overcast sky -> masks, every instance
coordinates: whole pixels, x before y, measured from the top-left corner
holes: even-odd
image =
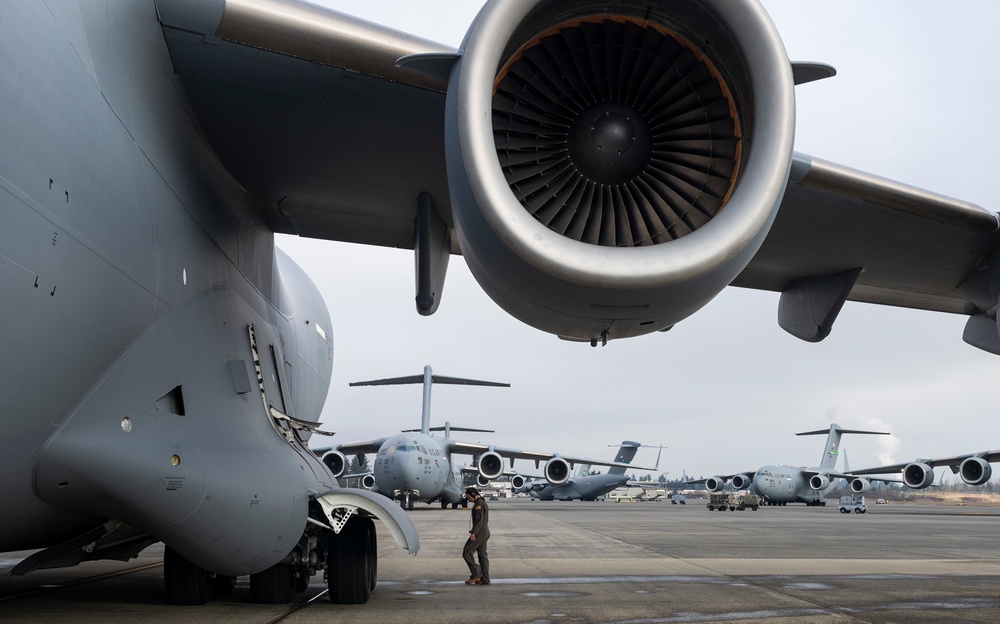
[[[524,449],[611,458],[607,445],[629,438],[650,445],[666,444],[660,471],[704,476],[754,469],[769,463],[816,465],[822,452],[822,438],[796,438],[793,433],[830,426],[892,431],[893,438],[846,437],[843,444],[853,467],[1000,448],[995,389],[1000,378],[1000,360],[961,341],[964,317],[847,302],[829,338],[819,345],[802,342],[781,331],[776,322],[777,294],[731,288],[668,333],[610,342],[605,348],[564,342],[510,318],[481,291],[460,257],[452,258],[439,312],[427,319],[414,311],[413,252],[280,236],[277,243],[312,275],[327,300],[334,328],[334,374],[322,421],[340,443],[377,437],[420,425],[420,386],[348,388],[349,381],[418,374],[427,363],[439,374],[509,382],[511,389],[434,386],[431,423],[497,429],[495,434],[464,434],[464,438]],[[996,35],[1000,6],[994,2],[866,1],[825,2],[764,1],[784,40],[790,59],[827,62],[839,69],[836,78],[797,87],[796,150],[972,202],[994,211],[1000,129],[997,122]],[[457,47],[481,3],[477,1],[328,1],[323,3],[344,12]],[[635,462],[653,464],[656,452],[640,450]]]

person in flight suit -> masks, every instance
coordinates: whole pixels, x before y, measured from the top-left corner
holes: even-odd
[[[489,564],[487,552],[487,543],[490,535],[488,523],[489,517],[488,507],[485,500],[475,487],[468,487],[466,491],[466,498],[472,506],[471,513],[471,526],[469,537],[465,544],[463,551],[463,557],[470,570],[470,578],[464,582],[468,585],[490,585],[489,570]],[[474,562],[473,553],[478,553],[479,566]]]

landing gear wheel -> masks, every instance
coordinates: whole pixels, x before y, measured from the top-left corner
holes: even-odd
[[[259,604],[286,604],[291,602],[293,597],[293,568],[288,565],[277,564],[259,573],[250,575],[250,588],[252,601]]]
[[[339,534],[331,535],[327,545],[327,575],[330,600],[336,604],[363,604],[368,600],[376,578],[377,558],[374,535],[374,525],[371,519],[355,516],[344,527]]]
[[[167,546],[164,552],[164,580],[168,603],[176,605],[199,605],[207,603],[212,594],[209,575],[207,571],[187,560]]]

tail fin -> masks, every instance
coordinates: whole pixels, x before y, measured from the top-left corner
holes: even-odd
[[[641,445],[637,442],[625,440],[619,446],[619,451],[613,461],[617,463],[623,463],[627,464],[631,462],[635,455],[638,449]],[[624,474],[626,470],[624,466],[615,466],[608,469],[608,474]]]
[[[838,456],[841,437],[844,434],[892,435],[888,432],[883,432],[843,429],[838,424],[832,423],[828,430],[820,430],[798,433],[795,435],[815,435],[828,434],[826,445],[819,467],[823,469],[835,469]]]
[[[435,383],[442,384],[487,386],[496,387],[510,387],[509,383],[483,381],[434,375],[430,366],[426,364],[422,375],[417,375],[402,377],[349,383],[349,386],[368,386],[397,385],[423,383],[423,401],[421,421],[421,433],[429,434],[430,403],[431,385]]]

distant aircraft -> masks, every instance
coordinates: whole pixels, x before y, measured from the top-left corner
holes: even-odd
[[[798,433],[799,436],[827,434],[827,441],[818,467],[796,467],[785,465],[767,465],[756,470],[696,480],[688,480],[688,484],[704,484],[709,491],[721,491],[729,481],[736,490],[749,490],[762,498],[766,505],[785,505],[790,502],[801,502],[811,506],[826,506],[825,496],[836,488],[838,480],[845,479],[854,493],[861,493],[869,489],[871,479],[859,476],[855,473],[837,472],[836,465],[839,455],[839,447],[842,434],[891,435],[887,432],[880,432],[844,429],[832,423],[828,429]],[[873,479],[880,482],[886,479]]]
[[[199,604],[246,574],[256,603],[286,603],[314,574],[325,574],[333,602],[365,603],[376,582],[377,546],[373,518],[382,521],[401,547],[416,553],[420,542],[407,515],[372,492],[340,489],[327,467],[307,449],[330,386],[334,340],[328,308],[312,280],[273,244],[275,233],[414,250],[417,309],[426,316],[439,308],[448,260],[459,252],[485,291],[514,318],[559,337],[592,344],[666,330],[693,314],[730,284],[779,292],[778,323],[803,341],[823,340],[846,299],[968,315],[964,339],[978,348],[1000,354],[996,320],[998,219],[983,208],[794,152],[796,85],[835,74],[832,66],[790,62],[774,25],[758,2],[489,1],[458,50],[294,0],[3,2],[0,17],[0,326],[1,330],[0,551],[43,549],[17,572],[102,558],[128,558],[155,540],[165,543],[165,596],[174,604]]]
[[[934,484],[934,467],[946,466],[955,474],[959,474],[962,480],[967,484],[976,486],[985,484],[990,480],[993,474],[991,463],[1000,461],[1000,450],[987,451],[934,459],[917,459],[911,462],[850,471],[855,475],[889,474],[895,472],[901,473],[903,483],[910,488],[919,489],[926,488]]]
[[[590,474],[573,477],[562,483],[554,483],[549,480],[538,480],[526,481],[522,475],[516,475],[511,478],[511,485],[515,492],[527,492],[533,499],[546,500],[578,500],[593,501],[620,486],[627,484],[631,479],[625,472],[641,444],[637,442],[625,440],[621,443],[618,452],[613,461],[614,465],[604,474]],[[655,469],[658,469],[660,456],[658,455]]]
[[[419,375],[352,383],[351,386],[378,386],[423,383],[423,405],[419,432],[408,431],[381,438],[338,445],[334,450],[322,453],[323,460],[335,475],[341,474],[347,462],[346,456],[376,453],[372,471],[371,490],[400,501],[404,507],[412,509],[415,501],[439,501],[443,509],[449,504],[456,507],[462,497],[462,490],[455,481],[452,466],[452,454],[472,455],[480,479],[487,481],[500,477],[504,472],[504,460],[524,459],[545,463],[543,472],[547,483],[558,485],[568,482],[575,464],[590,464],[610,467],[624,471],[635,452],[634,447],[623,464],[618,461],[608,462],[550,454],[524,451],[475,443],[461,442],[450,438],[450,431],[484,431],[449,426],[433,429],[429,427],[431,388],[434,383],[505,387],[509,384],[434,375],[430,366],[425,366],[423,374]],[[430,435],[431,430],[445,430],[445,438]]]

